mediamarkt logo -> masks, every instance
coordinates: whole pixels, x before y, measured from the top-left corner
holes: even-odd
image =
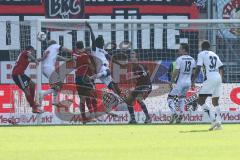
[[[224,121],[239,121],[240,119],[240,114],[232,115],[229,113],[222,113],[221,115],[221,119]]]
[[[11,116],[9,117],[1,115],[0,118],[0,124],[7,124],[11,122],[14,122],[16,124],[20,123],[23,124],[30,124],[35,123],[39,120],[38,119],[36,115],[26,116],[27,115],[16,116]],[[45,124],[52,124],[53,122],[53,116],[50,116],[46,115],[48,116],[44,116],[40,118],[39,122]]]

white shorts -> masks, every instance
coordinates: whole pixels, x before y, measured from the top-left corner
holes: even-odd
[[[44,66],[42,69],[43,75],[50,81],[48,82],[52,84],[60,81],[60,78],[58,74],[55,70],[55,67],[50,67],[52,66],[47,67],[49,66]]]
[[[191,83],[177,83],[177,85],[170,91],[169,95],[182,97],[186,97],[186,93],[187,93],[191,86]]]
[[[44,67],[46,66],[42,67],[42,71],[44,76],[49,79],[50,79],[50,78],[52,74],[55,70],[55,67],[49,67],[51,66],[47,67],[48,66]]]
[[[112,81],[112,79],[111,75],[107,75],[109,76],[104,76],[99,78],[102,82],[108,86]],[[99,71],[99,73],[101,72],[105,72],[103,71],[109,70],[110,71],[109,67],[102,65]]]
[[[215,77],[210,79],[208,79],[205,81],[203,83],[202,87],[199,92],[199,95],[202,95],[200,94],[214,97],[218,97],[220,96],[221,86],[222,81],[220,75],[219,77]]]

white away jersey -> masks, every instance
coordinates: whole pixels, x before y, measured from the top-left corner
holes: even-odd
[[[223,64],[219,58],[215,53],[211,51],[208,51],[204,50],[206,51],[201,51],[198,55],[197,65],[200,66],[202,66],[204,70],[204,75],[206,80],[207,79],[210,77],[215,77],[216,75],[219,76],[219,67],[223,66]]]
[[[43,67],[50,66],[55,66],[55,64],[57,59],[58,53],[59,55],[59,50],[61,46],[57,44],[53,44],[49,46],[46,50],[47,51],[49,51],[49,53],[46,58],[42,61]]]
[[[109,64],[109,63],[106,57],[107,53],[108,54],[104,49],[99,49],[101,48],[96,47],[96,51],[92,51],[91,53],[93,57],[96,64],[97,72],[100,70],[101,66],[105,64],[108,68]]]
[[[191,77],[194,67],[195,69],[196,63],[195,61],[191,56],[187,55],[183,55],[179,57],[178,57],[176,61],[176,69],[179,69],[180,70],[179,75],[177,81],[177,83],[182,82],[192,83],[191,82]]]

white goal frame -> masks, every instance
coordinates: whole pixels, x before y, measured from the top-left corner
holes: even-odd
[[[132,19],[136,16],[129,16],[130,19],[39,19],[20,21],[0,21],[4,32],[6,28],[6,40],[3,35],[3,47],[1,52],[9,56],[9,61],[1,62],[2,76],[1,74],[2,92],[2,97],[7,102],[2,102],[4,110],[1,115],[1,121],[0,125],[9,125],[9,120],[12,120],[21,125],[70,124],[80,124],[82,123],[78,116],[80,112],[79,107],[79,99],[77,91],[74,84],[76,76],[70,63],[59,62],[55,65],[60,71],[62,79],[64,78],[64,87],[58,97],[59,100],[65,102],[69,99],[74,100],[70,103],[65,103],[70,112],[65,112],[66,110],[52,106],[52,96],[45,97],[43,105],[46,112],[40,115],[32,113],[31,108],[27,102],[24,93],[14,83],[11,76],[12,70],[14,63],[21,52],[25,50],[26,46],[31,45],[37,50],[33,55],[41,59],[42,52],[47,46],[46,42],[37,40],[37,33],[42,31],[47,33],[47,39],[53,39],[70,49],[76,49],[76,41],[82,41],[89,52],[92,45],[91,36],[88,28],[85,24],[86,21],[90,24],[96,37],[100,35],[104,37],[106,43],[104,47],[109,54],[115,56],[116,60],[128,62],[126,68],[110,62],[112,76],[115,82],[119,84],[120,89],[125,90],[124,94],[128,94],[134,87],[134,82],[130,81],[126,81],[128,74],[132,72],[131,52],[136,51],[138,63],[142,63],[148,69],[151,76],[152,84],[152,91],[144,101],[153,120],[153,123],[168,123],[171,114],[167,102],[167,98],[170,88],[168,84],[169,80],[169,70],[171,63],[176,60],[179,47],[181,43],[189,43],[189,54],[196,60],[202,40],[209,40],[213,50],[218,54],[224,65],[225,75],[225,80],[221,87],[221,91],[219,101],[223,123],[239,123],[240,109],[239,105],[240,101],[238,96],[240,85],[239,81],[240,77],[240,65],[239,60],[240,44],[240,19],[149,19]],[[40,91],[50,87],[44,84],[49,82],[42,74],[42,68],[41,63],[37,66],[34,64],[29,65],[26,71],[27,75],[36,82],[36,101],[38,101]],[[126,104],[119,104],[112,113],[117,113],[121,119],[114,119],[108,115],[103,115],[97,124],[122,124],[127,123],[129,117]],[[205,123],[209,122],[208,117],[204,115],[200,106],[195,112],[187,110],[184,114],[183,123]],[[104,106],[102,96],[108,88],[98,80],[96,80],[96,90],[98,94],[99,110]],[[138,110],[138,122],[143,123],[144,114]],[[197,83],[204,82],[202,73],[198,76]],[[197,92],[196,90],[189,90],[187,99]],[[72,57],[67,53],[62,53],[61,56]],[[210,97],[206,102],[211,105]],[[191,103],[189,107],[194,106]]]
[[[75,24],[88,22],[89,24],[93,23],[110,24],[186,24],[184,25],[190,24],[194,24],[201,25],[203,28],[207,26],[204,25],[218,24],[220,25],[232,23],[230,24],[240,24],[240,19],[165,19],[167,20],[161,19],[147,19],[149,20],[141,19],[38,19],[36,23],[37,23],[37,32],[41,32],[41,27],[43,27],[47,24],[57,24],[55,23],[64,24],[68,24],[70,23]],[[41,62],[37,67],[37,92],[38,94],[41,89],[42,85],[41,75]],[[41,42],[37,40],[37,58],[41,58]],[[213,32],[213,37],[217,34]],[[216,40],[214,39],[216,38],[212,38],[213,42]]]

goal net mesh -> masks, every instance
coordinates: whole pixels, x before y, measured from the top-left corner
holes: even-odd
[[[138,62],[145,65],[149,71],[153,85],[153,90],[149,96],[145,101],[150,113],[169,111],[166,99],[169,91],[168,80],[169,82],[169,66],[176,59],[180,43],[188,43],[190,46],[190,55],[196,59],[199,51],[199,44],[204,40],[209,40],[212,46],[212,50],[216,52],[224,63],[225,71],[224,83],[220,101],[222,110],[229,110],[229,106],[239,108],[229,98],[230,91],[232,87],[240,78],[238,54],[240,50],[239,44],[240,40],[240,23],[194,23],[149,23],[143,22],[139,23],[126,23],[116,22],[106,23],[108,22],[96,23],[91,20],[90,24],[96,37],[101,34],[104,38],[106,51],[117,60],[131,63],[129,59],[131,51],[135,51],[138,56]],[[82,22],[63,22],[60,20],[55,22],[42,22],[41,26],[41,30],[47,34],[47,40],[53,39],[65,47],[74,50],[77,41],[83,41],[86,48],[90,48],[92,44],[88,27]],[[25,22],[0,22],[6,26],[7,33],[6,38],[6,42],[14,46],[9,51],[10,62],[2,62],[1,66],[11,64],[13,66],[19,54],[26,46],[31,45],[36,48],[37,39],[36,37],[37,33],[36,22],[27,21]],[[129,91],[134,86],[134,82],[130,82],[126,81],[128,72],[130,72],[129,68],[124,68],[112,62],[111,69],[113,80],[118,83],[121,89]],[[16,107],[22,106],[20,113],[24,112],[29,113],[31,110],[25,100],[21,101],[17,99],[25,99],[24,95],[20,92],[15,92],[17,86],[11,85],[9,92],[12,103],[19,103],[14,105]],[[65,68],[71,70],[65,75],[64,84],[74,84],[75,76],[73,71],[66,63]],[[36,83],[36,66],[32,65],[26,72]],[[51,102],[44,102],[46,111],[52,112]],[[48,47],[45,41],[41,43],[41,54]],[[1,84],[13,84],[13,82],[9,77],[9,81],[3,81],[4,77],[1,77]],[[96,86],[100,91],[105,90],[107,86]],[[48,80],[42,76],[42,84],[47,84]],[[71,92],[73,98],[78,99],[76,93]],[[72,57],[66,53],[60,53],[65,57]],[[80,101],[75,99],[75,108]],[[202,82],[201,74],[198,78],[198,82]],[[123,110],[127,108],[123,106],[118,110]],[[19,32],[17,37],[13,34],[18,31]],[[9,75],[12,73],[9,70]],[[46,89],[48,87],[42,86]],[[64,97],[60,95],[59,98]],[[75,111],[73,106],[73,111]]]

